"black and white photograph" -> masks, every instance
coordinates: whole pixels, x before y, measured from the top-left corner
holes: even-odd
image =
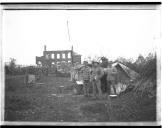
[[[1,120],[2,124],[7,125],[44,125],[42,124],[51,125],[161,125],[161,61],[160,48],[161,34],[161,2],[124,3],[111,3],[107,2],[103,3],[88,3],[84,2],[80,3],[75,3],[71,2],[67,3],[56,2],[42,3],[9,3],[1,2],[1,9],[1,57]]]

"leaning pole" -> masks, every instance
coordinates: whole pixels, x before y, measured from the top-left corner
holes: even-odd
[[[74,66],[73,53],[73,46],[72,44],[71,51],[71,56],[72,66]],[[67,24],[68,36],[69,42],[71,42],[70,36],[69,25],[68,21],[67,19]]]

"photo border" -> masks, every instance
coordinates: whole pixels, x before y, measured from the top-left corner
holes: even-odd
[[[6,2],[8,3],[3,2],[1,4],[0,2],[1,8],[1,15],[3,19],[3,11],[10,11],[29,10],[158,10],[162,12],[161,6],[161,2],[20,2]],[[157,43],[157,52],[156,50],[157,56],[157,103],[156,108],[157,106],[157,114],[156,112],[157,117],[157,121],[153,122],[36,122],[16,121],[12,122],[8,121],[4,121],[4,101],[5,103],[4,94],[4,84],[5,80],[4,65],[3,59],[2,58],[3,54],[1,51],[1,66],[0,67],[1,75],[0,79],[2,84],[1,89],[1,124],[4,125],[55,125],[62,126],[66,125],[69,126],[73,125],[77,126],[86,125],[92,125],[96,126],[100,125],[109,126],[115,126],[113,125],[120,126],[135,126],[144,126],[142,125],[149,126],[156,126],[161,124],[161,86],[160,88],[161,82],[161,50],[159,46],[160,46],[162,32],[160,28],[160,37]],[[1,50],[2,52],[3,51],[2,46],[2,36],[1,38]],[[1,25],[0,27],[2,28],[2,24]],[[162,27],[161,25],[160,23],[160,27]],[[2,19],[1,22],[2,23]]]

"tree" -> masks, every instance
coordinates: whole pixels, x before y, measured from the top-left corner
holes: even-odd
[[[87,59],[90,64],[92,60],[91,56],[88,56]]]
[[[136,59],[136,64],[139,65],[144,65],[145,63],[146,62],[144,57],[140,54],[138,57],[137,61]]]
[[[146,56],[146,61],[148,61],[154,59],[155,55],[153,53],[149,53],[147,57]]]
[[[99,61],[99,57],[96,55],[95,55],[92,60],[93,61]]]
[[[124,64],[128,63],[127,62],[127,59],[126,59],[123,57],[118,57],[117,60],[118,61]]]
[[[142,66],[142,67],[141,69],[141,65],[138,65],[139,70],[140,68],[140,76],[139,80],[140,82],[141,83],[137,84],[136,89],[136,91],[140,90],[141,91],[142,89],[142,95],[144,92],[147,93],[149,95],[151,92],[151,95],[156,96],[156,93],[153,92],[156,92],[157,83],[156,82],[157,78],[156,73],[157,75],[156,62],[157,62],[156,59],[156,53],[154,56],[152,53],[148,53],[150,54],[145,58],[145,62]]]
[[[12,58],[10,58],[9,67],[9,69],[12,75],[14,75],[14,73],[16,70],[16,59]]]

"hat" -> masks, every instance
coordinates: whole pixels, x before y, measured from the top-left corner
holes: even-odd
[[[88,61],[84,60],[83,63],[87,62],[88,64]]]
[[[97,61],[92,61],[92,64],[96,63],[99,64],[99,62]]]

